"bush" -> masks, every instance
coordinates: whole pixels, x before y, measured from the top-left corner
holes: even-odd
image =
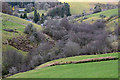
[[[24,33],[30,35],[35,32],[36,32],[36,28],[33,28],[33,24],[28,24],[24,31]]]

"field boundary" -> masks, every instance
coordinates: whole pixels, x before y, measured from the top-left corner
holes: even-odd
[[[112,60],[118,60],[120,58],[114,57],[108,56],[110,57],[103,57],[95,58],[85,59],[77,61],[72,61],[60,62],[56,62],[48,64],[44,65],[46,66],[40,67],[42,68],[46,67],[59,65],[70,64],[75,64],[82,63],[95,62],[105,61]]]

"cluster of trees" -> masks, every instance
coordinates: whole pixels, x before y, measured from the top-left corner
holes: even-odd
[[[19,8],[25,8],[27,6],[25,5],[32,4],[34,5],[34,2],[8,2],[9,5],[14,6],[19,6]]]
[[[37,31],[37,29],[33,27],[33,24],[28,24],[25,29],[24,31],[25,35],[26,33],[28,38],[32,43],[38,44],[37,45],[41,42],[44,42],[45,41],[45,37],[41,31]]]
[[[64,17],[66,15],[67,16],[71,16],[70,9],[70,7],[68,3],[64,3],[63,5],[57,6],[49,11],[47,15],[53,17],[57,16]]]
[[[24,56],[21,54],[13,50],[9,50],[5,52],[3,52],[2,59],[3,57],[2,64],[2,75],[5,75],[11,73],[9,74],[14,74],[19,72],[23,67],[21,67],[24,61]]]
[[[38,14],[36,8],[34,11],[34,16],[33,20],[35,23],[42,24],[44,23],[45,17],[43,13],[42,13],[41,17],[39,13]]]
[[[53,8],[53,7],[63,4],[60,2],[35,2],[35,8],[38,10],[48,10],[49,8]]]
[[[28,13],[32,12],[33,10],[34,12],[34,4],[32,3],[30,3],[26,5],[25,6],[26,9],[24,10]]]
[[[71,42],[78,44],[80,48],[79,54],[84,54],[82,55],[89,54],[98,54],[102,53],[111,52],[112,50],[111,45],[110,47],[109,42],[107,38],[108,38],[109,33],[107,32],[106,32],[105,28],[106,26],[102,20],[98,20],[93,24],[84,23],[84,22],[80,24],[76,23],[76,24],[69,23],[67,19],[64,18],[64,19],[57,23],[56,21],[50,21],[46,27],[44,31],[44,33],[45,33],[52,37],[53,39],[58,41],[59,40],[65,41],[66,43],[70,41]],[[69,51],[68,49],[67,51]],[[74,54],[76,54],[75,52]],[[102,46],[99,46],[100,45]]]

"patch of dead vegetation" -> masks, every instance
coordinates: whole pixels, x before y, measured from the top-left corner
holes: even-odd
[[[109,56],[110,57],[105,57],[95,58],[85,59],[77,61],[73,61],[61,62],[56,62],[48,64],[47,64],[41,68],[43,68],[46,67],[59,65],[70,64],[75,64],[82,63],[95,62],[103,61],[112,60],[117,60],[118,58],[117,57],[113,57]]]

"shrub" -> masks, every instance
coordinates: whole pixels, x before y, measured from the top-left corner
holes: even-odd
[[[26,28],[24,29],[24,33],[30,35],[35,32],[36,32],[36,28],[33,28],[33,24],[28,24]]]

